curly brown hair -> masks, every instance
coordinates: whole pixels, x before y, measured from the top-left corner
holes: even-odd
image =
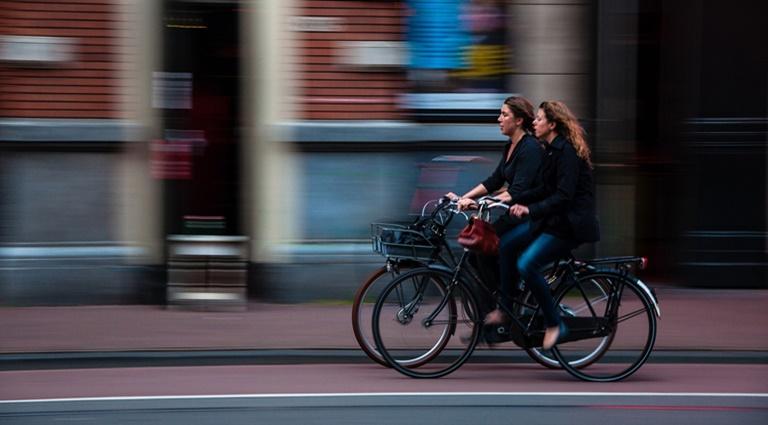
[[[593,167],[591,156],[591,152],[585,138],[585,132],[583,128],[579,123],[577,118],[563,102],[557,101],[544,101],[539,105],[549,122],[555,123],[555,131],[564,136],[573,146],[577,152],[577,156],[585,161],[591,169]]]

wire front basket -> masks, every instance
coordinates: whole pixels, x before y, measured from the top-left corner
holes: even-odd
[[[371,223],[371,231],[372,247],[373,251],[390,258],[410,259],[427,261],[435,258],[439,253],[439,247],[428,240],[422,232],[411,229],[408,225],[392,223]]]

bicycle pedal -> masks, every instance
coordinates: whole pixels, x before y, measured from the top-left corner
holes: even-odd
[[[483,335],[486,341],[490,343],[498,343],[512,340],[509,334],[509,330],[505,324],[501,324],[499,325],[487,325],[484,329]]]

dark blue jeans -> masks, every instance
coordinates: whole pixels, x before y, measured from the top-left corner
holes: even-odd
[[[578,245],[574,241],[564,240],[547,233],[537,233],[533,232],[531,221],[527,220],[501,235],[499,248],[500,286],[502,303],[510,310],[512,306],[509,300],[514,297],[518,282],[521,277],[525,284],[535,297],[542,309],[546,326],[551,327],[559,325],[561,319],[554,304],[554,300],[549,287],[541,271],[545,265],[558,259],[566,254]]]

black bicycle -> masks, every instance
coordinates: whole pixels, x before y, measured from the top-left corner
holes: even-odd
[[[511,321],[504,326],[484,327],[483,322],[484,312],[478,299],[493,292],[478,275],[469,271],[467,265],[469,252],[465,250],[454,267],[433,264],[411,270],[398,276],[383,289],[374,306],[372,321],[374,340],[378,351],[390,366],[409,377],[432,378],[444,376],[454,371],[470,358],[481,337],[494,332],[532,353],[550,356],[572,375],[583,380],[605,382],[621,380],[636,372],[649,357],[655,341],[660,310],[654,292],[631,273],[646,263],[641,257],[619,257],[580,261],[571,256],[556,263],[551,274],[557,281],[553,286],[553,294],[561,315],[571,332],[548,352],[540,351],[544,329],[539,307],[527,292],[511,301],[512,309],[505,312]],[[432,353],[429,361],[413,366],[399,360],[417,357],[425,353]],[[489,204],[486,208],[507,207],[502,204]]]
[[[374,342],[372,324],[373,310],[377,299],[386,285],[404,273],[431,264],[438,264],[451,268],[458,264],[460,256],[456,255],[447,240],[448,226],[456,214],[468,218],[465,213],[458,210],[455,202],[444,199],[430,201],[425,204],[419,217],[408,222],[375,222],[371,224],[372,250],[386,257],[384,265],[373,271],[357,289],[353,299],[351,314],[354,337],[365,354],[374,361],[385,366],[389,366],[388,362],[379,352]],[[431,347],[411,352],[412,356],[401,355],[397,360],[403,367],[414,368],[426,364],[439,355],[446,346],[452,332],[446,332],[435,338]],[[550,368],[560,368],[559,363],[550,352],[543,352],[534,348],[524,348],[528,355],[538,363]],[[549,282],[554,283],[559,271],[550,267],[545,273]],[[505,340],[496,330],[489,330],[488,336],[498,342]],[[465,264],[466,272],[474,276],[480,282],[477,271]],[[525,292],[523,298],[532,303],[536,303],[530,292]],[[498,294],[489,292],[486,299],[495,300]],[[479,201],[492,200],[489,196]]]

